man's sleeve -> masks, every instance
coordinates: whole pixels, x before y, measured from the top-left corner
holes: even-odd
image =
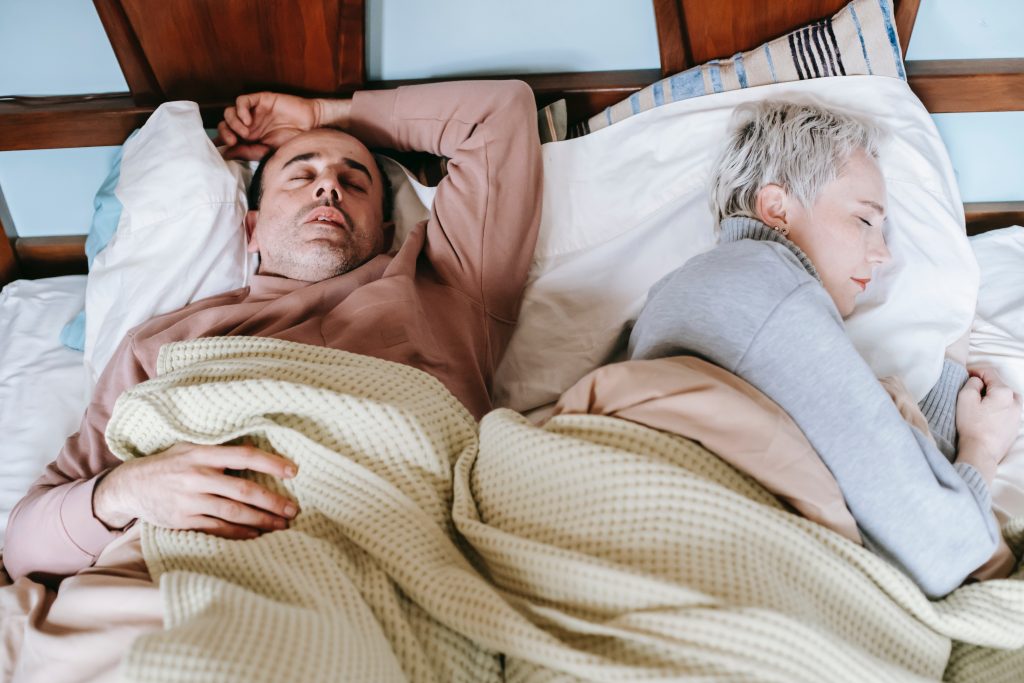
[[[422,151],[450,158],[447,177],[439,184],[427,230],[426,255],[443,281],[480,302],[491,316],[514,323],[537,239],[541,213],[542,167],[534,98],[530,87],[519,81],[480,81],[409,86],[389,91],[365,91],[354,94],[349,131],[370,147]]]
[[[99,380],[78,432],[68,438],[62,450],[12,512],[8,522],[3,560],[6,569],[13,580],[28,575],[45,580],[68,576],[93,564],[100,552],[120,533],[109,529],[94,516],[92,504],[93,490],[98,480],[121,461],[108,451],[104,433],[116,399],[126,389],[147,379],[146,372],[134,353],[133,337],[130,333],[122,342]]]

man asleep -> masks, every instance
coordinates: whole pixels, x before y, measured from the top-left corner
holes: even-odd
[[[478,418],[488,411],[491,380],[514,327],[539,227],[542,167],[532,91],[522,82],[487,81],[424,85],[355,94],[351,100],[309,100],[267,92],[241,96],[218,127],[230,155],[264,160],[254,179],[245,225],[251,251],[259,253],[260,267],[250,286],[203,300],[152,319],[128,333],[101,376],[80,427],[10,515],[3,560],[11,577],[57,581],[91,566],[102,551],[138,519],[163,528],[199,530],[225,538],[245,539],[288,526],[299,510],[288,498],[227,472],[243,469],[288,479],[297,473],[291,461],[248,445],[208,446],[180,443],[158,454],[124,463],[110,452],[103,436],[116,400],[125,390],[155,376],[158,353],[165,343],[207,337],[242,335],[273,338],[349,351],[414,366],[437,378]],[[368,147],[423,151],[451,158],[448,175],[439,185],[430,219],[414,228],[396,253],[390,254],[394,232],[385,178]]]

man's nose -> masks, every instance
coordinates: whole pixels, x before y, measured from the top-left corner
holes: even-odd
[[[315,195],[317,199],[328,199],[333,203],[341,202],[342,194],[341,186],[335,178],[329,176],[325,176],[318,180]]]

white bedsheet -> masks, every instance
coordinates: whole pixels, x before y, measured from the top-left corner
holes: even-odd
[[[77,430],[86,404],[86,375],[81,353],[64,347],[59,340],[60,329],[82,309],[85,291],[86,276],[65,276],[32,281],[23,279],[6,285],[0,293],[0,434],[3,440],[0,455],[0,547],[3,540],[10,511],[44,469],[57,455],[66,437]]]
[[[1014,391],[1024,394],[1024,227],[1015,226],[973,237],[971,241],[981,269],[982,277],[976,316],[971,335],[969,361],[971,365],[994,368]],[[1001,520],[1024,516],[1024,423],[1022,423],[1016,440],[998,469],[992,488],[994,507]]]

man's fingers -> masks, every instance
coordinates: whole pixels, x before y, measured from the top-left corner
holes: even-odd
[[[241,120],[237,109],[233,107],[225,109],[223,121],[234,132],[243,139],[249,140],[254,138],[250,129],[249,125],[245,123]]]
[[[190,528],[224,538],[236,540],[246,540],[253,539],[261,535],[261,531],[252,527],[231,523],[218,518],[206,516],[196,516],[191,521]]]
[[[269,453],[249,445],[239,446],[214,446],[198,449],[200,461],[203,465],[220,469],[247,470],[263,473],[280,478],[293,478],[297,473],[297,468],[292,462],[281,456]]]
[[[216,518],[232,524],[250,527],[265,531],[286,529],[289,521],[282,517],[227,498],[213,495],[205,495],[201,497],[199,512],[204,516]]]
[[[251,110],[259,104],[265,93],[253,93],[249,94],[244,94],[237,97],[235,108],[237,109],[239,118],[247,127],[252,125],[252,115]]]
[[[285,518],[291,519],[299,512],[296,504],[287,498],[272,492],[253,481],[235,476],[222,475],[212,478],[207,488],[208,492],[224,498],[231,499],[258,509],[266,511]]]
[[[232,131],[225,121],[221,121],[217,126],[218,136],[220,140],[224,145],[231,146],[235,145],[238,141],[238,139],[234,132]]]

